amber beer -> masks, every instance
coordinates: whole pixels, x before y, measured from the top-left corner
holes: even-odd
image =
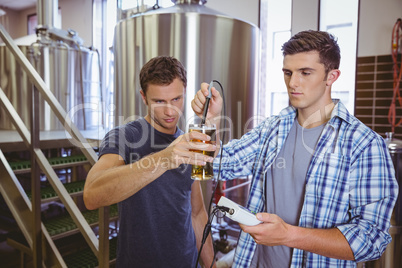
[[[191,178],[195,180],[208,180],[213,178],[213,164],[207,161],[205,166],[197,165],[192,165],[192,167]],[[212,140],[208,141],[203,141],[196,139],[190,140],[196,142],[201,142],[211,144],[216,144],[216,129],[215,125],[210,125],[210,126],[198,124],[190,124],[189,127],[189,132],[196,131],[203,133],[210,136]],[[214,151],[213,151],[192,150],[192,151],[202,153],[209,156],[214,156]]]

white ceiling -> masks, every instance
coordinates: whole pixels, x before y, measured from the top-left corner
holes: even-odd
[[[0,8],[6,8],[14,10],[21,10],[32,7],[36,6],[37,0],[0,0]]]

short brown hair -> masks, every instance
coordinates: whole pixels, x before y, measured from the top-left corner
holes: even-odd
[[[183,83],[185,89],[187,85],[186,71],[183,65],[176,58],[168,56],[157,56],[148,61],[142,68],[139,75],[140,79],[140,85],[142,90],[146,95],[146,91],[149,84],[162,85],[168,85],[172,83],[175,78],[179,78]]]
[[[324,66],[326,73],[334,69],[338,69],[340,64],[340,49],[338,45],[335,37],[327,32],[321,31],[317,31],[309,30],[300,32],[290,38],[291,39],[282,45],[283,56],[295,54],[305,52],[316,51],[319,53],[320,61]]]

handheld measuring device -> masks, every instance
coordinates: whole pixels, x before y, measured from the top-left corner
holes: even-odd
[[[263,223],[256,218],[256,213],[255,213],[248,209],[238,204],[223,196],[222,196],[219,201],[217,205],[221,210],[221,211],[225,212],[225,216],[244,225],[253,226]]]

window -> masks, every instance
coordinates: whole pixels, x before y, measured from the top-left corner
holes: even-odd
[[[114,89],[113,77],[114,71],[113,63],[114,59],[112,49],[113,43],[114,29],[117,19],[117,0],[93,0],[93,41],[94,47],[98,50],[101,61],[101,88],[103,99],[102,101],[105,109],[105,116],[104,125],[105,129],[109,129],[113,127],[113,121],[112,116],[114,108],[110,106],[113,102],[112,98]]]
[[[280,1],[270,0],[262,1],[261,13],[265,13],[266,15],[261,14],[261,29],[262,51],[263,59],[261,63],[261,78],[260,83],[261,85],[262,103],[260,103],[260,114],[264,114],[267,116],[279,113],[281,109],[285,108],[288,104],[288,97],[286,87],[283,79],[282,66],[283,58],[281,48],[283,43],[287,41],[291,36],[291,10],[292,0],[284,0]]]
[[[98,50],[102,64],[102,94],[107,116],[104,123],[105,128],[109,129],[113,127],[113,113],[114,109],[113,105],[114,79],[113,81],[114,71],[114,57],[112,49],[114,40],[114,29],[118,20],[127,18],[138,13],[142,13],[153,8],[157,2],[159,7],[168,7],[174,5],[170,0],[161,0],[157,1],[153,0],[144,0],[140,1],[126,0],[93,0],[93,41],[94,47]]]
[[[131,1],[133,0],[93,0],[93,41],[94,47],[98,50],[102,64],[102,93],[106,116],[104,124],[105,128],[109,129],[113,127],[113,113],[114,109],[113,105],[114,79],[113,81],[114,71],[114,57],[112,49],[114,38],[114,29],[118,20],[124,19],[128,17],[154,8],[156,4],[161,8],[174,5],[171,0],[161,0],[157,1],[153,0]]]
[[[288,105],[288,97],[286,87],[283,80],[282,67],[282,62],[283,58],[281,48],[282,44],[288,40],[291,36],[292,31],[291,26],[292,12],[304,12],[297,10],[292,10],[292,0],[284,0],[280,1],[270,0],[262,0],[260,20],[261,36],[262,43],[261,48],[262,55],[260,77],[260,94],[261,96],[259,105],[260,109],[259,113],[266,116],[277,114]],[[319,29],[325,31],[332,33],[338,38],[338,43],[341,50],[341,76],[332,88],[332,96],[341,100],[352,114],[354,110],[355,80],[355,72],[357,37],[357,31],[358,9],[359,0],[342,0],[338,1],[320,0],[320,11],[317,17],[319,16]]]
[[[338,1],[322,0],[320,2],[320,30],[327,31],[333,34],[337,37],[341,52],[341,64],[339,68],[341,71],[341,75],[332,88],[332,97],[341,99],[341,100],[352,114],[354,111],[355,85],[357,46],[357,26],[358,10],[359,0],[340,0]]]
[[[28,35],[35,34],[36,30],[34,29],[36,28],[38,23],[37,20],[37,15],[35,14],[31,14],[33,15],[28,15],[28,31],[27,33]]]

